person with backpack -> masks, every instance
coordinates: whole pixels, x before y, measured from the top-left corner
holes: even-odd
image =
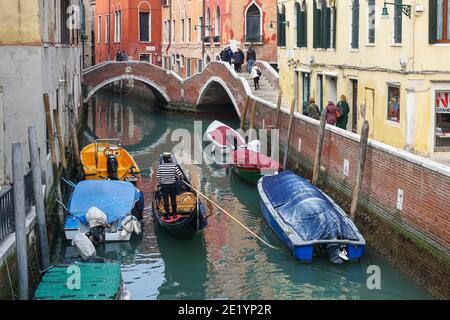
[[[260,89],[259,82],[260,78],[262,75],[261,69],[258,66],[254,65],[252,69],[251,76],[254,82],[255,90],[256,91]]]
[[[313,118],[317,120],[320,120],[321,113],[319,108],[315,102],[315,100],[312,96],[309,101],[309,106],[308,104],[307,108],[303,114],[309,117]]]
[[[350,109],[346,99],[346,95],[341,95],[340,100],[337,105],[339,112],[338,120],[337,121],[336,126],[340,128],[345,129],[347,128],[348,116]]]
[[[250,75],[253,68],[254,63],[256,60],[256,54],[255,50],[254,50],[252,45],[251,44],[249,48],[247,51],[247,58],[246,56],[247,64],[247,70]]]

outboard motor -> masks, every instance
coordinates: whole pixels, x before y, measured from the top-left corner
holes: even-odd
[[[93,244],[95,247],[101,244],[105,243],[105,227],[101,226],[96,226],[98,227],[92,227],[86,234],[86,235]]]
[[[118,162],[116,156],[111,154],[107,156],[107,168],[108,178],[111,180],[119,180],[118,177]]]

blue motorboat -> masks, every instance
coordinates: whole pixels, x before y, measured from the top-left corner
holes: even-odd
[[[69,214],[66,216],[64,228],[65,234],[67,240],[72,240],[77,233],[87,234],[91,233],[95,236],[99,230],[104,233],[103,238],[104,242],[121,241],[128,241],[135,230],[140,228],[136,223],[141,217],[144,205],[143,193],[131,183],[126,181],[106,180],[86,180],[78,183],[70,197],[68,207]],[[101,211],[100,215],[106,218],[104,223],[96,223],[95,227],[86,215],[90,211],[95,213]]]
[[[285,171],[275,175],[262,177],[258,182],[258,190],[261,200],[261,207],[263,215],[276,234],[293,253],[295,258],[303,262],[311,262],[315,253],[325,253],[332,263],[342,263],[347,260],[357,260],[361,257],[366,243],[363,237],[353,222],[339,206],[327,195],[303,178],[290,171]]]

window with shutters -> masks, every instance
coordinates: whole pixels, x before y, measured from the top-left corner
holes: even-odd
[[[324,49],[335,48],[336,34],[336,6],[328,7],[325,0],[318,0],[321,2],[314,1],[313,16],[313,47],[317,49]]]
[[[286,6],[282,5],[281,9],[278,13],[278,39],[278,46],[283,47],[287,46],[286,45],[286,12],[285,7]]]
[[[139,12],[139,30],[140,42],[149,42],[150,40],[150,16],[149,12]]]
[[[329,48],[335,49],[336,47],[336,39],[337,19],[337,10],[336,6],[334,6],[330,8],[330,13],[331,11],[330,18],[331,22],[330,23],[330,44]]]
[[[368,0],[368,6],[367,15],[368,13],[367,22],[368,34],[367,43],[370,44],[375,44],[375,28],[376,24],[375,19],[375,0]]]
[[[306,3],[304,0],[301,5],[298,1],[295,5],[296,25],[295,32],[296,46],[300,48],[304,48],[307,47],[307,18]]]
[[[322,48],[322,16],[320,8],[319,9],[317,0],[314,0],[313,15],[313,47],[316,48]]]
[[[353,0],[352,3],[351,11],[352,15],[351,20],[351,43],[350,45],[351,49],[358,49],[359,47],[359,0]]]
[[[261,14],[260,10],[256,4],[254,3],[249,7],[248,8],[246,14],[246,37],[245,41],[248,42],[261,42],[261,34],[262,36],[261,27]]]
[[[450,0],[429,0],[429,43],[450,43]]]
[[[394,0],[395,5],[394,8],[394,38],[393,40],[394,44],[401,44],[402,42],[402,18],[403,14],[401,4],[402,4],[402,0]]]

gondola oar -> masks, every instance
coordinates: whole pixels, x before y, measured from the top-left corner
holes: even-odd
[[[204,194],[188,183],[186,181],[182,180],[182,182],[195,191],[209,202],[212,204],[236,222],[255,237],[263,243],[269,247],[275,249],[280,250],[284,250],[284,249],[274,246],[270,244],[260,237],[237,219],[216,203],[210,199]]]

